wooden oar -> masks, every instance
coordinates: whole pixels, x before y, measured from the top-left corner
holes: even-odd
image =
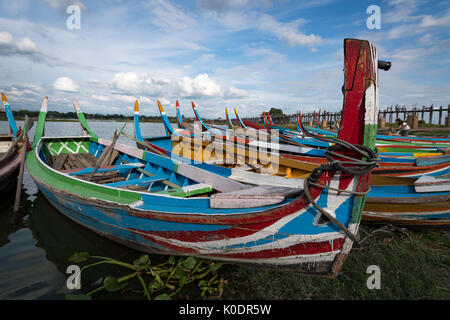
[[[33,126],[33,120],[25,116],[22,148],[20,156],[20,166],[18,178],[14,205],[12,222],[14,223],[16,221],[19,209],[19,205],[21,196],[23,176],[27,149],[28,141],[28,133],[29,129]]]
[[[113,149],[116,142],[120,135],[124,129],[126,125],[126,122],[118,134],[117,131],[118,130],[115,130],[113,139],[110,145],[106,147],[97,161],[93,171],[91,173],[87,179],[87,181],[91,181],[96,172],[110,152]]]

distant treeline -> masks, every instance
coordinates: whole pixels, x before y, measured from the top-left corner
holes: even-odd
[[[85,117],[92,120],[111,120],[120,121],[133,120],[133,116],[125,116],[121,114],[97,114],[99,113],[92,114],[88,113],[84,113]],[[49,119],[74,120],[78,118],[75,112],[68,112],[48,111],[46,118]],[[26,115],[31,118],[38,118],[39,111],[19,110],[13,112],[15,119],[24,119]],[[141,115],[140,118],[141,121],[145,121],[160,122],[162,117],[158,116],[147,116]],[[176,117],[168,117],[171,122],[176,122]],[[4,118],[4,112],[3,115],[1,118]]]
[[[88,113],[84,113],[85,117],[90,120],[117,121],[133,121],[134,116],[127,116],[120,114],[100,114],[96,113],[92,114]],[[63,121],[78,120],[76,112],[69,112],[47,111],[46,119],[51,121],[52,120],[59,120]],[[37,119],[40,111],[18,110],[14,110],[13,112],[15,120],[24,120],[26,114],[30,118]],[[152,116],[148,116],[140,115],[140,122],[162,122],[160,115]],[[208,120],[209,123],[220,124],[225,124],[225,120],[220,118],[213,120]],[[4,108],[0,108],[0,120],[6,120],[6,115],[3,109]],[[176,117],[167,116],[171,123],[176,123],[177,121]],[[190,122],[195,120],[192,118],[186,118],[183,116],[183,120]]]

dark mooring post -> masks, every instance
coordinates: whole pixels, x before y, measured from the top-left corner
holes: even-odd
[[[429,123],[431,126],[432,122],[432,119],[433,105],[431,105],[429,109]]]

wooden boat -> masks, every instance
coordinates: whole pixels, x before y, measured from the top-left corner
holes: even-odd
[[[8,121],[10,129],[10,134],[0,134],[0,192],[4,193],[12,190],[17,182],[17,176],[19,171],[20,161],[20,150],[23,142],[22,139],[22,132],[18,129],[14,119],[14,117],[8,101],[4,93],[1,93],[2,101]]]
[[[229,109],[225,108],[226,122],[228,128],[230,129],[234,129],[234,126],[229,116],[228,110]]]
[[[445,152],[440,148],[444,148],[446,145],[416,143],[406,142],[395,142],[376,139],[376,146],[383,157],[412,157],[416,158],[423,157],[444,156],[447,160],[445,161],[450,161],[450,156],[445,156]],[[305,139],[312,139],[312,141],[317,140],[312,136],[305,133],[305,129],[302,123],[300,114],[297,111],[297,127],[300,128],[300,132],[296,132],[290,129],[285,128],[281,126],[274,125],[269,114],[264,112],[264,119],[265,127],[261,126],[250,121],[246,121],[246,125],[260,130],[265,128],[268,130],[277,130],[284,136],[288,137],[293,140],[299,140],[294,136],[300,134],[304,138],[300,141],[308,141]],[[324,132],[320,128],[320,132]]]
[[[416,152],[409,153],[393,152],[395,153],[381,152],[381,163],[396,163],[399,165],[406,165],[404,164],[414,165],[418,167],[432,166],[439,165],[450,165],[450,155],[448,150],[449,149],[435,146],[435,151],[430,153],[430,148],[426,146],[421,153],[414,153]],[[315,137],[315,135],[313,134],[304,127],[302,123],[300,114],[297,112],[297,125],[304,134]],[[404,142],[404,145],[400,146],[396,146],[396,148],[400,148],[401,151],[404,148],[409,148],[408,144]],[[379,146],[377,141],[377,148],[381,151],[385,146]],[[430,173],[435,170],[432,167]],[[444,174],[443,172],[438,174]],[[422,145],[423,147],[427,145]],[[418,146],[414,146],[414,148]]]
[[[44,100],[33,148],[27,155],[26,163],[31,176],[48,200],[66,216],[97,233],[136,249],[163,254],[188,255],[209,259],[271,267],[281,271],[291,271],[322,275],[334,275],[340,270],[358,231],[361,210],[370,170],[375,165],[372,141],[376,131],[375,114],[376,101],[369,102],[377,90],[376,75],[376,49],[366,41],[345,39],[345,57],[360,57],[358,65],[346,63],[346,93],[344,99],[343,120],[347,125],[340,132],[337,142],[340,146],[331,157],[339,163],[344,155],[358,160],[358,165],[343,163],[340,169],[325,167],[305,182],[305,190],[245,185],[201,168],[208,165],[193,166],[153,153],[115,143],[117,136],[111,141],[92,136],[70,137],[42,137],[48,100]],[[110,159],[96,170],[101,159]],[[356,176],[352,172],[357,168],[361,170]],[[358,149],[352,145],[364,145]],[[360,162],[363,156],[369,160]]]
[[[431,147],[435,146],[442,147],[448,147],[450,142],[450,137],[438,137],[416,136],[408,136],[406,137],[398,135],[391,135],[377,134],[377,144],[407,145],[426,146],[430,147],[430,144],[434,144]],[[316,127],[306,126],[307,130],[320,134],[336,137],[337,133],[335,130],[327,129],[323,128],[317,120],[314,113],[314,119],[316,123]],[[299,131],[301,131],[299,127]]]
[[[244,182],[255,183],[256,176],[248,172],[243,172],[239,166],[246,170],[250,169],[249,165],[258,167],[258,172],[289,178],[297,178],[304,179],[319,165],[327,163],[325,157],[299,155],[281,150],[277,153],[269,156],[278,157],[276,166],[268,162],[260,161],[258,153],[241,148],[247,143],[249,147],[254,146],[254,142],[244,141],[239,145],[214,145],[209,138],[201,140],[202,146],[195,149],[195,144],[189,139],[180,140],[174,139],[170,136],[166,136],[153,138],[149,137],[143,138],[140,132],[138,103],[135,102],[135,135],[139,141],[146,142],[155,149],[169,156],[176,155],[197,161],[225,165],[233,168],[231,178]],[[423,175],[430,175],[437,176],[450,174],[450,163],[446,157],[414,158],[399,159],[391,157],[381,156],[382,161],[379,162],[379,167],[373,170],[370,180],[370,185],[411,185],[415,179]],[[185,131],[173,128],[170,124],[161,105],[158,100],[160,112],[167,131],[182,135]],[[226,137],[222,136],[219,142],[224,142]],[[145,148],[143,144],[137,143],[138,147]],[[432,163],[428,164],[425,159],[431,159]],[[315,155],[322,150],[315,150]],[[235,157],[237,153],[241,158]],[[208,148],[212,145],[216,148]],[[282,144],[280,148],[285,148]],[[229,153],[224,154],[224,150]],[[188,133],[193,136],[192,132]]]
[[[324,157],[324,152],[323,148],[329,147],[331,144],[313,137],[309,137],[300,129],[303,136],[299,137],[291,130],[283,127],[270,125],[265,127],[247,120],[242,121],[239,117],[236,108],[235,111],[236,115],[241,128],[246,129],[246,134],[251,134],[256,140],[261,137],[261,132],[266,132],[269,137],[263,140],[266,141],[271,139],[278,142],[278,149],[281,154],[297,154],[316,157]],[[444,144],[440,146],[436,145],[430,146],[430,144],[416,145],[404,142],[397,142],[399,145],[388,145],[380,144],[377,139],[377,147],[380,152],[380,161],[389,163],[394,162],[401,164],[406,163],[417,164],[421,166],[450,163],[450,150],[443,148]],[[201,124],[204,131],[208,132],[209,127],[204,123],[195,107],[194,112],[196,117]],[[266,123],[271,124],[270,116],[265,112]],[[249,130],[249,127],[259,131],[257,135]],[[253,141],[250,145],[256,146],[259,142]],[[152,138],[146,138],[147,142],[151,142]],[[269,138],[274,135],[275,131],[276,137]],[[211,131],[214,135],[218,132]],[[167,139],[171,138],[168,135]]]
[[[412,228],[436,227],[443,228],[449,228],[448,216],[449,212],[449,190],[442,190],[442,184],[438,185],[439,190],[434,189],[426,191],[416,189],[415,183],[422,177],[440,177],[450,174],[450,163],[444,157],[430,157],[433,161],[430,165],[425,158],[419,158],[403,159],[401,163],[398,158],[382,157],[383,161],[378,162],[379,167],[373,169],[370,179],[371,190],[368,195],[363,213],[363,222],[384,224],[393,223]],[[241,167],[233,166],[229,177],[240,182],[256,184],[268,184],[287,187],[301,187],[303,182],[316,167],[328,163],[327,159],[323,157],[304,156],[295,154],[280,154],[279,166],[274,170],[270,171],[268,167],[258,167],[258,163],[255,159],[245,158],[253,166],[245,165]],[[155,140],[151,138],[141,140],[155,147],[168,156],[172,156],[171,142],[170,138],[159,137]],[[199,162],[204,161],[212,162],[215,155],[211,154],[211,158],[196,158]],[[257,171],[272,175],[257,174],[252,172],[256,164]],[[445,161],[439,164],[438,158]],[[165,141],[165,146],[160,142]]]
[[[379,186],[371,189],[370,193],[367,197],[363,212],[363,222],[377,224],[393,224],[404,227],[420,229],[427,228],[431,228],[450,229],[450,191],[437,191],[423,192],[419,191],[415,185],[405,185],[403,186],[397,185],[395,186]],[[441,190],[440,184],[435,184],[435,190]]]
[[[448,162],[440,165],[423,166],[419,163],[414,166],[408,165],[401,167],[391,167],[386,163],[379,168],[373,169],[372,174],[376,172],[385,176],[388,175],[394,177],[402,178],[397,185],[372,186],[370,192],[368,193],[363,211],[363,222],[367,223],[384,224],[389,223],[405,227],[421,229],[424,228],[435,228],[450,229],[450,179],[441,177],[449,174]],[[310,134],[308,131],[303,129],[306,134]],[[299,121],[299,126],[302,126],[301,121]],[[408,176],[408,181],[403,178]]]

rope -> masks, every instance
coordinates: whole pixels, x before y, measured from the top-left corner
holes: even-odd
[[[370,191],[370,187],[366,190],[361,192],[339,189],[317,183],[318,180],[324,171],[339,171],[350,175],[357,176],[365,175],[370,173],[372,169],[376,167],[379,160],[377,149],[373,150],[368,147],[360,145],[355,145],[337,138],[330,138],[322,137],[308,132],[305,128],[306,133],[320,140],[335,143],[325,151],[325,156],[330,163],[324,164],[313,170],[308,178],[303,181],[304,193],[308,200],[317,210],[345,232],[354,242],[359,242],[359,237],[353,234],[348,228],[335,218],[328,212],[319,206],[310,195],[309,186],[314,186],[325,189],[348,193],[358,196],[364,196]],[[359,159],[340,153],[345,150],[349,150],[361,155],[361,159]],[[348,161],[337,160],[333,157],[339,157]]]

